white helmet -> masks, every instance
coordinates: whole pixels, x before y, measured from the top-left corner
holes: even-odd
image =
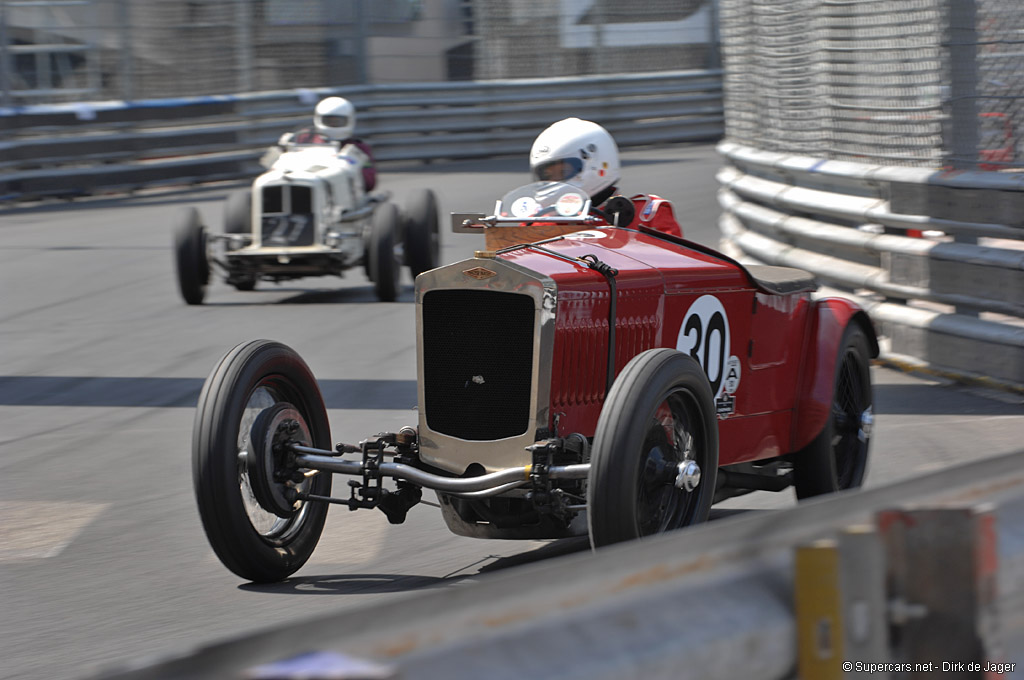
[[[620,180],[620,166],[617,145],[607,130],[595,123],[575,118],[567,118],[551,125],[536,138],[530,153],[530,169],[535,179],[543,181],[560,181],[580,188],[593,199],[602,192],[614,186]]]
[[[355,126],[355,110],[353,105],[346,99],[339,97],[330,97],[320,101],[315,107],[314,118],[314,126],[317,132],[330,140],[339,141],[351,137]]]

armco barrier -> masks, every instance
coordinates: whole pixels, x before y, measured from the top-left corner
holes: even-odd
[[[856,298],[867,308],[887,341],[884,356],[918,363],[959,376],[981,376],[1014,387],[1024,386],[1024,174],[987,172],[942,173],[925,169],[886,167],[784,155],[721,142],[718,148],[728,165],[719,172],[723,249],[740,259],[797,267],[813,272],[822,282]]]
[[[249,176],[258,171],[257,159],[284,132],[311,124],[314,104],[321,98],[336,94],[350,99],[357,107],[357,133],[371,141],[379,160],[429,160],[523,154],[540,130],[560,118],[583,115],[608,127],[621,146],[721,138],[723,126],[721,71],[679,71],[609,76],[402,84],[291,91],[134,102],[97,102],[0,110],[0,200],[82,195],[170,183],[186,183]]]
[[[550,560],[468,585],[409,596],[378,605],[275,628],[270,620],[265,632],[192,650],[173,658],[145,661],[97,676],[105,680],[233,679],[258,677],[452,679],[560,678],[587,680],[634,678],[783,680],[798,672],[803,679],[896,677],[866,664],[910,664],[911,672],[897,677],[945,677],[942,664],[1016,663],[1017,676],[988,674],[984,677],[1019,677],[1024,669],[1024,457],[1024,450],[889,486],[818,499],[787,510],[747,513],[674,534]],[[364,663],[363,673],[340,673],[343,666]]]

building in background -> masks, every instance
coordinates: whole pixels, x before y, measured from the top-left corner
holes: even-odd
[[[355,84],[559,76],[703,68],[717,64],[715,2],[705,0],[280,0],[0,0],[0,91],[4,105],[104,99],[143,99]]]
[[[355,84],[463,79],[472,77],[472,3],[468,0],[76,0],[56,2],[7,0],[0,3],[0,90],[6,104],[105,99],[138,99]]]
[[[475,77],[482,79],[499,78],[567,76],[705,68],[717,66],[716,3],[706,0],[478,0],[472,3],[476,38]]]

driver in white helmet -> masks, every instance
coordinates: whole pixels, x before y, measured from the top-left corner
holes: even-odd
[[[613,223],[634,228],[643,227],[682,237],[682,230],[675,218],[671,203],[659,196],[642,194],[629,198],[613,195],[621,178],[619,155],[617,145],[610,133],[597,123],[576,118],[567,118],[552,124],[535,139],[530,154],[530,169],[535,180],[561,182],[577,187],[590,196],[592,206],[599,209],[599,214]]]
[[[598,124],[576,118],[567,118],[551,125],[536,138],[530,151],[530,168],[534,178],[540,181],[558,181],[578,187],[589,195],[593,206],[600,206],[614,193],[616,184],[620,178],[620,168],[618,148],[610,133]]]
[[[372,150],[366,142],[353,136],[356,119],[355,107],[346,99],[336,96],[323,99],[316,106],[314,112],[314,127],[283,134],[277,145],[284,150],[290,150],[297,146],[327,144],[334,145],[338,150],[351,143],[364,154],[366,159],[363,163],[362,172],[366,191],[372,191],[376,184],[376,175]]]

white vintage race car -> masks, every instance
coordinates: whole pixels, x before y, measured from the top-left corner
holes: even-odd
[[[192,206],[181,211],[175,230],[175,260],[180,291],[187,304],[202,305],[213,267],[220,270],[227,283],[242,291],[252,291],[259,280],[279,281],[311,276],[342,275],[344,271],[362,265],[380,300],[393,301],[399,293],[400,266],[407,265],[413,277],[437,266],[439,254],[438,213],[434,192],[424,189],[411,194],[403,212],[391,201],[389,192],[365,192],[361,167],[368,161],[359,148],[351,144],[338,149],[332,145],[303,146],[280,154],[250,188],[231,193],[224,206],[224,234],[210,234],[202,223],[198,210]]]

